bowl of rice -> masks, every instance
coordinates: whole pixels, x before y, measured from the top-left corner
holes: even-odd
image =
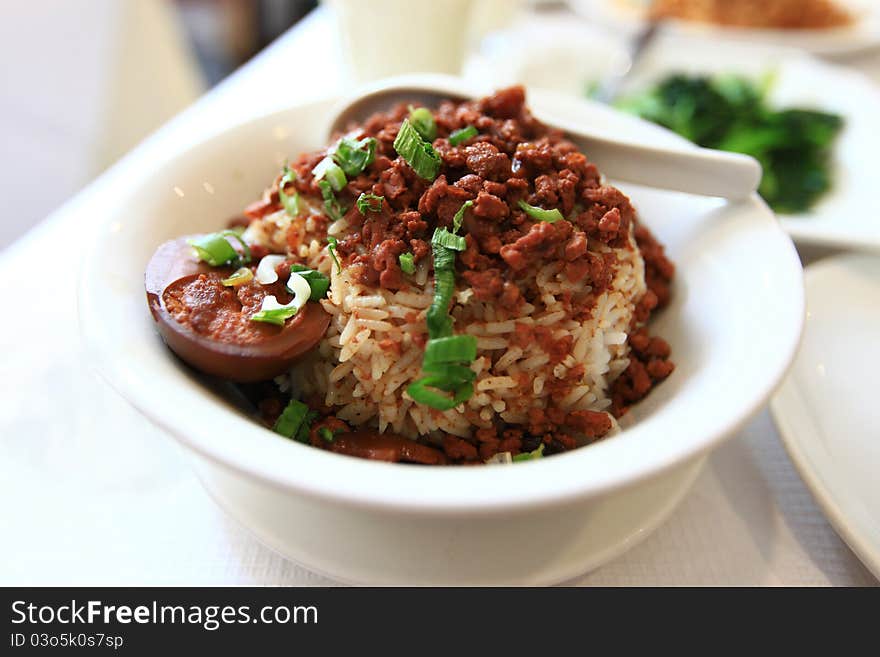
[[[325,142],[334,99],[296,107],[223,130],[123,189],[117,208],[100,222],[123,230],[100,230],[91,242],[80,281],[80,319],[86,345],[104,376],[132,403],[191,450],[195,470],[216,501],[264,543],[308,568],[351,582],[381,584],[541,584],[558,582],[600,565],[634,544],[667,518],[699,472],[708,453],[763,405],[789,366],[800,335],[803,312],[801,269],[793,246],[759,198],[733,203],[606,181],[594,163],[536,117],[590,125],[641,143],[682,144],[666,131],[584,101],[514,88],[476,94],[474,101],[391,107]],[[184,263],[165,277],[171,255]],[[144,303],[144,269],[150,306]]]

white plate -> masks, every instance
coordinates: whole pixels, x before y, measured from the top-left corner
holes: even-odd
[[[877,48],[880,44],[880,4],[873,0],[837,0],[839,5],[848,9],[857,19],[851,26],[826,30],[781,30],[729,27],[686,21],[668,21],[668,28],[674,37],[700,35],[726,39],[779,45],[829,56],[852,54]],[[569,0],[569,4],[582,15],[626,33],[634,33],[643,25],[645,13],[643,8],[649,4],[648,0]]]
[[[807,322],[801,350],[789,375],[772,402],[771,407],[787,450],[803,478],[837,531],[872,572],[880,579],[880,486],[876,483],[880,469],[880,404],[877,399],[880,370],[880,258],[864,255],[845,255],[822,261],[809,267],[806,272]]]
[[[772,71],[777,76],[769,101],[777,107],[807,107],[838,113],[847,123],[835,146],[834,187],[808,214],[779,216],[783,226],[797,242],[880,251],[880,197],[876,189],[876,171],[880,169],[880,134],[875,125],[880,112],[880,89],[863,75],[790,49],[752,44],[722,43],[698,38],[680,39],[661,37],[641,61],[627,86],[628,91],[642,89],[677,70],[694,74],[737,73],[759,78]],[[588,83],[628,64],[622,44],[581,24],[545,19],[531,22],[489,40],[477,58],[469,64],[468,74],[477,79],[496,80],[495,84],[521,82],[527,85],[583,96]]]

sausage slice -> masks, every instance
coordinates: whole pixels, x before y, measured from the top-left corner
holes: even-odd
[[[294,361],[317,345],[329,326],[330,317],[318,303],[309,302],[293,317],[280,326],[251,321],[250,317],[257,311],[265,295],[274,294],[282,304],[291,299],[282,282],[267,286],[252,281],[239,287],[225,287],[221,281],[232,274],[233,269],[228,267],[215,268],[196,260],[188,243],[190,236],[166,242],[159,247],[148,264],[145,274],[145,287],[149,306],[160,333],[166,343],[180,358],[199,371],[235,382],[250,382],[268,380],[288,370]]]

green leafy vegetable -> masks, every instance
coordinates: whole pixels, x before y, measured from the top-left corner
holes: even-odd
[[[338,245],[338,241],[336,237],[332,236],[327,236],[328,250],[331,257],[337,268],[337,272],[341,274],[341,266],[337,256],[336,251]]]
[[[358,141],[350,138],[343,138],[336,145],[332,155],[332,159],[348,177],[355,177],[364,171],[374,160],[377,142],[375,138],[369,137]]]
[[[473,201],[469,200],[464,202],[460,209],[456,213],[453,218],[453,228],[452,232],[457,233],[460,229],[462,225],[464,218],[465,213],[467,209],[473,206]]]
[[[299,213],[299,196],[295,190],[289,195],[285,192],[285,187],[296,179],[296,172],[285,164],[284,173],[278,185],[279,199],[287,214],[291,217],[296,217]]]
[[[803,109],[774,110],[765,98],[773,77],[759,84],[741,76],[724,75],[712,77],[677,74],[667,78],[645,93],[625,99],[619,103],[621,108],[668,128],[701,146],[751,155],[762,164],[765,173],[758,191],[776,212],[792,214],[806,212],[832,187],[831,167],[834,143],[843,126],[843,119],[835,114]]]
[[[317,183],[320,190],[324,201],[325,210],[330,219],[334,221],[341,219],[344,213],[342,208],[331,188],[331,184],[326,180],[322,180]]]
[[[308,434],[312,421],[317,417],[317,413],[313,411],[304,403],[294,399],[290,401],[274,425],[273,430],[283,436],[302,442],[308,442]]]
[[[437,127],[431,111],[426,108],[414,108],[410,104],[409,109],[409,121],[416,130],[421,138],[429,142],[433,142],[437,136]]]
[[[199,259],[214,267],[234,264],[241,265],[251,261],[251,255],[250,248],[238,232],[231,230],[225,230],[220,232],[204,235],[188,241],[189,245],[193,247]],[[227,239],[227,237],[232,237],[240,243],[243,249],[241,255]]]
[[[414,274],[416,269],[414,262],[414,257],[412,253],[404,253],[399,255],[399,263],[402,271],[407,274],[410,275]]]
[[[291,273],[295,273],[299,275],[307,281],[311,290],[310,301],[318,301],[326,297],[330,285],[330,281],[328,277],[322,273],[311,269],[303,265],[297,264],[291,264],[290,269]]]
[[[268,310],[261,310],[251,316],[250,321],[274,324],[278,326],[283,326],[286,320],[294,316],[297,312],[297,308],[293,307],[284,307]]]
[[[536,449],[530,452],[524,452],[512,457],[513,462],[518,462],[538,459],[542,457],[545,446],[543,442]]]
[[[469,126],[453,131],[449,137],[449,141],[452,146],[456,146],[478,135],[478,131],[474,126],[470,125]]]
[[[423,139],[409,121],[405,119],[402,124],[393,145],[396,151],[413,169],[421,178],[432,181],[436,178],[442,165],[442,160],[431,144]]]
[[[547,210],[529,204],[522,200],[518,202],[519,207],[531,217],[537,221],[549,223],[553,223],[564,219],[564,218],[560,210],[556,209]]]
[[[384,196],[380,196],[370,193],[361,193],[356,202],[356,206],[361,214],[365,215],[369,212],[381,212],[384,200]]]

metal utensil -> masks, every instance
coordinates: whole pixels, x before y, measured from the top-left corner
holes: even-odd
[[[762,171],[758,162],[749,156],[695,147],[665,148],[618,140],[590,130],[588,125],[555,119],[547,120],[535,114],[547,124],[565,131],[569,139],[609,177],[651,187],[737,200],[747,198],[757,190]],[[329,122],[331,135],[340,133],[378,111],[386,110],[400,102],[410,102],[435,107],[444,100],[466,100],[484,95],[483,91],[472,87],[459,78],[444,75],[422,74],[390,78],[367,86],[340,104]]]
[[[597,87],[590,96],[593,100],[607,104],[611,104],[618,96],[625,82],[637,67],[643,56],[660,32],[661,23],[655,20],[647,23],[628,44],[628,67],[602,79]]]

